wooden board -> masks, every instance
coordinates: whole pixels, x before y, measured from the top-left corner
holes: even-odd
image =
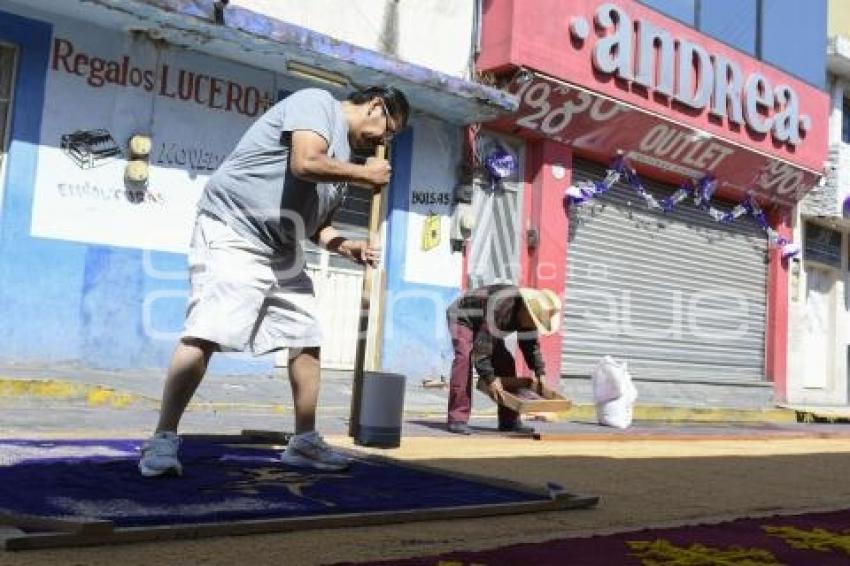
[[[100,535],[111,533],[113,529],[112,521],[75,517],[71,518],[53,517],[6,512],[0,512],[0,525],[21,529],[43,530],[85,534]]]
[[[356,440],[359,432],[362,402],[364,372],[366,362],[367,340],[371,307],[372,283],[378,272],[377,268],[367,265],[364,272],[358,333],[358,337],[353,374],[351,403],[348,434]],[[385,185],[372,193],[368,223],[369,231],[369,246],[381,247],[380,232],[381,212],[383,208],[387,186]],[[382,159],[386,158],[386,145],[377,145],[375,158]],[[380,277],[378,283],[382,284]]]
[[[287,445],[294,434],[290,432],[276,431],[260,430],[246,429],[241,431],[241,437],[252,442],[257,441],[264,441],[268,443]]]
[[[5,524],[0,517],[0,525],[11,523],[12,527],[0,527],[0,544],[7,550],[20,550],[99,545],[161,540],[189,539],[203,537],[244,535],[328,528],[339,528],[461,518],[472,518],[502,515],[593,508],[600,498],[544,488],[537,489],[515,482],[444,470],[411,462],[395,460],[388,457],[347,451],[362,460],[385,463],[478,482],[487,485],[505,488],[545,498],[540,500],[439,508],[358,513],[191,524],[162,525],[145,527],[116,527],[109,521],[92,520],[68,521],[43,517],[27,518],[43,521],[37,525],[33,523],[20,526],[24,528],[38,528],[41,532],[26,533],[11,522]],[[279,434],[266,431],[247,431],[251,436],[241,437],[237,435],[231,437],[211,435],[230,443],[255,442],[265,436],[279,441]]]
[[[291,518],[250,520],[234,522],[221,522],[186,525],[117,528],[110,532],[101,534],[48,532],[23,534],[19,536],[8,533],[3,541],[5,550],[25,550],[64,547],[100,545],[160,540],[190,539],[215,536],[231,536],[295,531],[300,530],[353,527],[460,518],[472,518],[514,514],[590,508],[598,504],[598,497],[564,493],[554,495],[551,499],[540,501],[490,504],[486,505],[396,511],[379,513],[359,513]]]
[[[503,397],[497,402],[521,414],[545,412],[556,412],[565,411],[571,408],[572,402],[558,392],[542,385],[537,378],[529,377],[500,377],[504,390]],[[487,387],[485,381],[478,379],[477,389],[487,395]]]

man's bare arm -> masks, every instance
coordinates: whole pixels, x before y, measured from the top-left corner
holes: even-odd
[[[380,247],[370,246],[368,242],[364,240],[351,240],[345,237],[339,232],[328,222],[321,227],[317,231],[311,239],[315,244],[332,252],[336,252],[343,256],[348,258],[358,264],[375,266],[380,259],[381,251]]]
[[[338,160],[327,155],[328,143],[324,138],[315,132],[308,130],[295,130],[291,135],[290,169],[295,176],[301,179],[314,182],[347,182],[370,187],[379,187],[389,182],[390,174],[390,165],[385,159],[369,158],[365,164],[361,165]]]
[[[326,222],[323,226],[322,225],[310,239],[314,243],[322,248],[332,252],[336,252],[345,255],[344,250],[340,250],[340,248],[346,240],[339,231],[334,228],[330,222]]]

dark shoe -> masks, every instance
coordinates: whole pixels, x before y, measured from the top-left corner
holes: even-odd
[[[473,433],[467,423],[459,422],[453,422],[449,423],[447,427],[448,431],[457,434],[466,435],[470,435]]]
[[[518,420],[513,423],[507,424],[499,424],[498,429],[501,432],[506,432],[526,434],[533,434],[536,430],[532,427],[523,425],[521,421]]]

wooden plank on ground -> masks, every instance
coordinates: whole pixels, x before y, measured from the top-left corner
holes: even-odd
[[[7,512],[0,512],[0,525],[22,529],[69,532],[67,533],[101,534],[112,532],[114,527],[113,522],[98,519],[69,517],[53,517]]]
[[[49,532],[28,533],[15,529],[0,530],[0,541],[6,550],[21,550],[100,545],[149,541],[258,534],[302,530],[390,524],[463,518],[473,518],[503,515],[593,508],[599,501],[598,496],[578,495],[559,489],[554,492],[546,488],[537,488],[512,481],[447,470],[414,462],[393,459],[387,456],[345,450],[366,462],[384,463],[475,482],[537,496],[538,500],[451,507],[282,518],[137,527],[114,527],[111,522],[85,519],[69,521],[65,520],[16,515],[14,519],[31,518],[33,523],[19,525],[25,528],[39,528]],[[272,445],[279,440],[277,431],[247,431],[254,436],[208,435],[223,443],[256,442],[262,443],[267,438]]]
[[[39,533],[7,537],[4,547],[8,550],[25,550],[124,543],[163,540],[188,539],[217,536],[231,536],[359,526],[368,526],[411,522],[480,517],[591,508],[598,502],[598,497],[561,494],[549,499],[543,500],[470,506],[333,515],[209,523],[189,525],[185,524],[165,526],[121,528],[101,535],[89,533]]]
[[[13,538],[18,538],[27,534],[22,530],[14,527],[8,526],[0,525],[0,548],[6,549],[6,540]]]
[[[260,441],[265,441],[274,444],[278,444],[287,445],[293,434],[292,432],[274,431],[249,429],[241,430],[241,437],[247,438],[253,442]]]

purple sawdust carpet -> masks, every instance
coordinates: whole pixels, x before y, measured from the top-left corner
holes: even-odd
[[[183,443],[180,454],[185,469],[182,478],[142,478],[137,469],[140,441],[128,440],[0,440],[0,523],[14,523],[14,516],[57,518],[74,521],[83,518],[110,522],[119,531],[133,532],[135,538],[120,540],[140,540],[138,530],[170,526],[194,529],[189,536],[204,536],[194,527],[225,522],[284,520],[304,520],[307,529],[310,518],[339,518],[352,517],[350,525],[363,524],[363,518],[377,518],[373,523],[417,519],[416,513],[452,512],[469,517],[468,509],[489,509],[491,514],[544,510],[556,502],[547,493],[455,476],[364,455],[356,458],[348,471],[324,472],[286,466],[279,461],[281,447],[246,443],[239,438],[188,438]],[[19,522],[18,526],[27,533],[51,530]],[[98,544],[97,540],[86,542],[78,540],[69,544]],[[312,526],[346,526],[345,522]],[[587,506],[596,501],[587,501],[572,507]],[[294,529],[290,521],[281,530]]]
[[[505,566],[519,564],[585,566],[626,566],[687,565],[691,566],[740,565],[758,566],[762,565],[821,566],[850,564],[850,510],[843,511],[742,519],[717,524],[643,530],[604,536],[555,540],[547,542],[519,544],[478,552],[454,552],[431,557],[368,563],[407,566],[468,565]]]

